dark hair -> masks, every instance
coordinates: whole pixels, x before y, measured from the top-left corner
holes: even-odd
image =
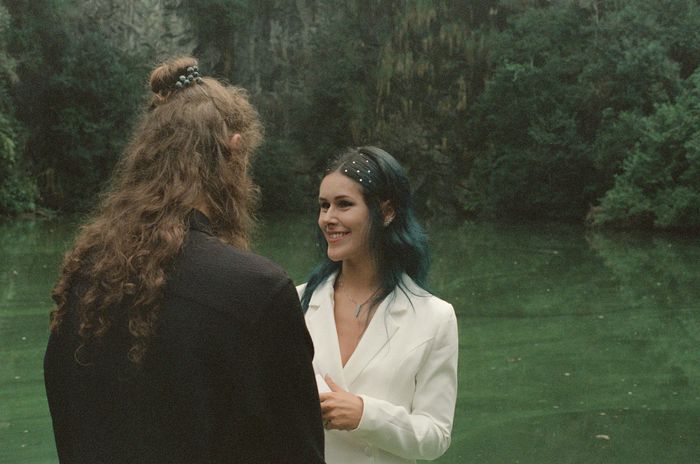
[[[251,211],[257,190],[248,175],[249,156],[261,141],[262,129],[258,114],[249,102],[245,90],[206,77],[183,88],[176,87],[179,76],[198,63],[193,57],[182,57],[165,62],[154,69],[150,77],[152,98],[118,164],[109,188],[93,216],[82,228],[72,249],[65,256],[61,275],[52,293],[56,306],[51,315],[51,331],[59,331],[68,309],[69,296],[77,282],[84,282],[75,303],[79,322],[77,330],[82,342],[80,349],[95,346],[117,324],[126,323],[133,341],[128,357],[136,364],[140,363],[151,339],[162,304],[167,269],[182,248],[188,228],[188,216],[202,201],[207,209],[214,233],[222,240],[235,246],[247,248],[251,228],[254,222]],[[230,140],[234,133],[242,134],[239,147],[231,147]]]
[[[368,240],[371,254],[376,264],[380,281],[380,289],[374,299],[375,303],[380,301],[398,287],[405,291],[402,281],[402,274],[406,273],[422,288],[426,288],[426,281],[429,264],[429,256],[426,236],[415,215],[409,182],[404,170],[397,160],[384,150],[370,145],[343,151],[329,161],[325,175],[336,172],[344,175],[361,185],[364,200],[369,210],[370,219]],[[333,262],[325,252],[321,263],[312,271],[301,299],[302,308],[306,312],[314,290],[329,276],[340,269],[342,262]],[[395,215],[390,223],[385,227],[381,204],[388,201],[393,208]],[[318,241],[321,250],[327,252],[327,244],[322,233],[318,230]]]

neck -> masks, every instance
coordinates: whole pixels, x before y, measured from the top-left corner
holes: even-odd
[[[376,289],[379,285],[379,277],[375,268],[373,265],[359,266],[355,265],[351,262],[343,261],[341,269],[342,282],[344,287],[351,289],[363,290]]]
[[[355,266],[350,262],[344,261],[342,265],[340,276],[336,281],[336,288],[352,305],[352,310],[357,320],[364,309],[367,323],[371,315],[376,302],[372,300],[376,295],[379,290],[379,280],[378,275],[374,266]]]

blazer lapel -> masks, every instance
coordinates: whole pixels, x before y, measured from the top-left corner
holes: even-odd
[[[334,273],[324,283],[320,284],[314,292],[310,301],[306,315],[307,328],[314,342],[315,355],[313,364],[315,372],[321,376],[330,375],[334,382],[346,390],[347,388],[342,365],[333,309],[333,302],[334,294],[333,283],[335,279]]]
[[[387,296],[378,307],[359,343],[344,367],[344,377],[349,387],[354,382],[368,364],[390,340],[401,326],[402,320],[409,311],[410,303],[402,291],[396,289]]]

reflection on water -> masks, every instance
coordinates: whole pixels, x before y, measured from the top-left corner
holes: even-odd
[[[431,285],[435,293],[454,304],[460,325],[460,391],[452,447],[439,463],[700,463],[700,242],[696,239],[623,234],[587,233],[580,228],[558,225],[467,225],[460,227],[430,227],[433,261]],[[56,463],[40,365],[47,336],[49,295],[63,251],[68,245],[73,228],[69,223],[28,221],[0,224],[0,463]],[[260,232],[257,250],[283,264],[297,283],[302,282],[316,259],[313,221],[287,217],[268,220]]]
[[[0,224],[0,463],[52,463],[57,462],[43,384],[42,360],[48,334],[48,312],[51,307],[50,290],[57,275],[57,271],[72,228],[69,224],[25,221]]]

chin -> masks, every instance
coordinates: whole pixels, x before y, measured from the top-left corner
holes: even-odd
[[[330,260],[334,262],[338,262],[343,261],[344,257],[344,253],[340,252],[337,248],[329,247],[327,249],[327,255]]]
[[[328,253],[327,255],[330,260],[334,262],[340,262],[343,260],[342,257],[340,257],[333,253]]]

